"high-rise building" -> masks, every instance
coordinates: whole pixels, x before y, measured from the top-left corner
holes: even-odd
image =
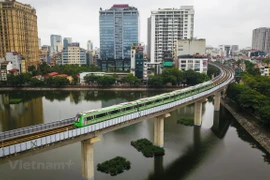
[[[63,48],[62,41],[57,41],[56,44],[56,52],[62,52]]]
[[[50,36],[51,46],[51,53],[53,54],[57,52],[57,42],[62,42],[62,38],[61,35],[52,35]]]
[[[131,47],[131,64],[130,73],[131,73],[135,76],[141,79],[143,79],[144,67],[144,55],[143,50],[144,52],[144,47],[140,44],[136,44]]]
[[[41,38],[38,38],[39,50],[41,49]]]
[[[270,28],[262,27],[263,28],[258,28],[253,30],[252,45],[252,49],[262,51],[266,53],[270,53]]]
[[[176,40],[181,39],[192,39],[194,32],[194,11],[193,6],[181,6],[180,9],[174,8],[159,9],[151,12],[150,20],[148,20],[148,42],[152,42],[147,46],[150,46],[150,55],[152,63],[157,62],[162,62],[163,57],[163,53],[170,51],[174,57],[174,49]]]
[[[150,59],[151,59],[151,19],[150,16],[147,20],[147,37],[148,35],[147,40],[147,58]]]
[[[93,49],[93,44],[90,39],[87,43],[87,51],[92,51]]]
[[[72,43],[72,38],[70,37],[66,37],[63,39],[67,39],[68,41],[68,43]]]
[[[1,0],[0,3],[0,58],[4,58],[7,52],[15,51],[22,54],[22,72],[26,72],[28,66],[33,65],[37,66],[39,63],[39,49],[38,38],[37,21],[36,10],[28,4],[23,4],[14,0]]]
[[[102,60],[111,59],[130,59],[130,53],[132,44],[137,44],[139,40],[139,13],[137,8],[129,6],[128,4],[116,4],[118,5],[113,5],[110,9],[102,10],[102,8],[99,12],[100,40],[100,55]]]
[[[50,53],[51,55],[50,50],[51,50],[50,46],[44,45],[41,47],[40,54],[40,60],[41,62],[45,62],[49,63],[50,59]]]
[[[68,46],[69,42],[67,38],[64,38],[63,43],[63,48],[66,48],[64,49],[68,48]]]
[[[182,39],[177,41],[175,45],[175,57],[177,58],[178,56],[185,55],[193,55],[195,54],[204,55],[206,50],[206,40],[204,39]]]
[[[80,65],[87,64],[86,59],[86,50],[80,48],[80,44],[76,42],[69,44],[67,49],[64,49],[62,53],[62,64],[78,64]]]
[[[232,45],[231,47],[231,51],[234,52],[238,51],[239,50],[239,46],[237,45]]]

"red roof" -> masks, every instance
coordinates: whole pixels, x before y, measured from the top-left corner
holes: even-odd
[[[14,72],[18,72],[20,70],[16,69],[13,69],[9,70],[9,72],[14,73]]]
[[[127,4],[115,4],[110,8],[112,9],[125,8],[129,8],[129,5]]]
[[[50,72],[52,73],[48,73],[44,75],[44,77],[53,76],[55,76],[59,74],[56,72]]]
[[[68,75],[66,74],[60,74],[56,76],[60,77],[68,77]]]

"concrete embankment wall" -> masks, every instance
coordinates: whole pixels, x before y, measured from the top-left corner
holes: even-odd
[[[259,143],[264,149],[270,153],[270,138],[268,138],[268,136],[263,133],[256,127],[246,119],[233,110],[230,106],[223,101],[221,101],[221,103],[234,117],[243,128]]]

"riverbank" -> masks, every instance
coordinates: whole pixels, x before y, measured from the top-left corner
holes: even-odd
[[[260,126],[258,124],[253,118],[249,118],[245,117],[239,113],[234,110],[236,109],[233,108],[223,100],[221,100],[221,104],[231,113],[238,122],[253,138],[269,153],[270,153],[270,133]]]
[[[56,88],[38,87],[0,87],[0,91],[82,91],[86,90],[109,91],[172,91],[181,89],[180,87],[176,88],[154,88],[140,87],[136,88],[130,87],[112,87],[108,88],[94,87],[62,87]]]

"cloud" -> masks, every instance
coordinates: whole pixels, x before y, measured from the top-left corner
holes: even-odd
[[[243,48],[251,45],[252,30],[259,27],[270,27],[269,14],[270,0],[236,0],[232,1],[224,0],[165,0],[158,0],[154,1],[138,0],[137,1],[129,0],[124,1],[118,0],[114,4],[128,4],[137,7],[140,13],[140,40],[145,43],[147,43],[147,18],[150,16],[151,10],[155,10],[159,8],[179,8],[183,5],[193,5],[195,9],[195,36],[199,37],[206,38],[208,45],[217,46],[220,44],[237,44]],[[45,1],[39,0],[19,0],[20,2],[32,5],[37,11],[39,36],[42,40],[42,44],[49,44],[50,40],[50,34],[59,34],[63,37],[72,37],[74,41],[80,42],[82,47],[86,48],[87,41],[91,39],[94,43],[94,47],[99,47],[99,8],[108,9],[113,5],[112,0],[101,0],[97,1],[89,0],[56,0],[58,1],[50,0]]]

